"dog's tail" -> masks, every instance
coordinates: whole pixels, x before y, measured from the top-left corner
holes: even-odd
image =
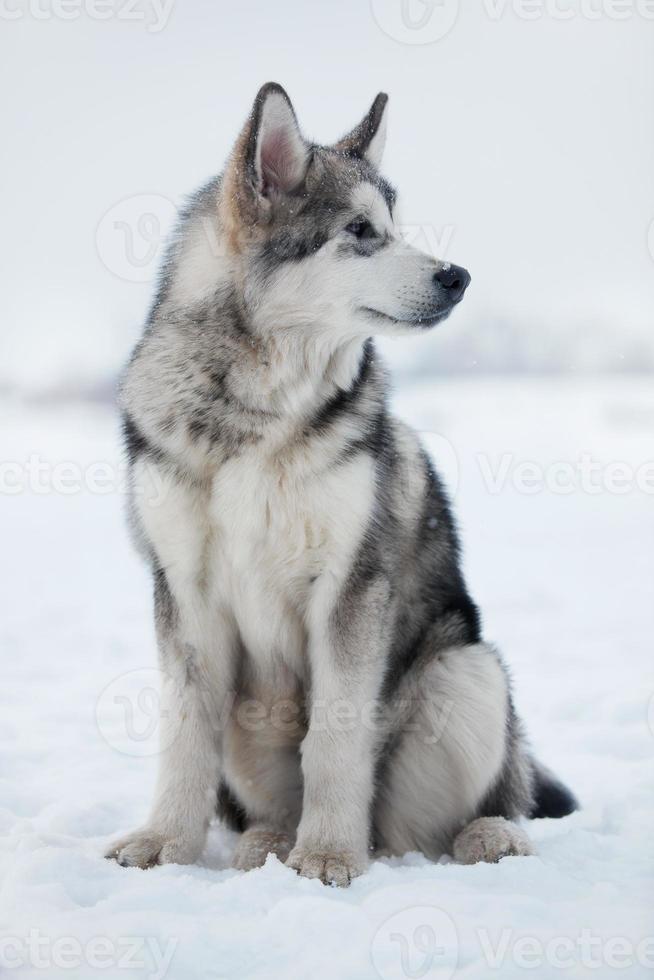
[[[566,816],[579,808],[578,802],[572,793],[549,769],[536,760],[532,760],[534,776],[533,797],[534,801],[530,816],[532,818],[558,818]]]

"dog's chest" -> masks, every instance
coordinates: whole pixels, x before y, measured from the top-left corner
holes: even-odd
[[[354,543],[360,540],[369,505],[368,465],[345,466],[319,475],[273,460],[259,460],[254,456],[225,464],[213,481],[210,503],[210,520],[214,538],[210,553],[210,578],[218,595],[227,602],[234,614],[247,649],[260,659],[272,651],[291,661],[300,656],[305,642],[307,616],[318,582],[326,577],[342,579],[350,562]]]
[[[334,545],[329,509],[319,488],[311,482],[297,480],[293,473],[271,463],[260,463],[250,460],[239,460],[224,466],[214,479],[209,504],[209,523],[212,530],[212,544],[208,555],[209,575],[214,591],[232,608],[248,649],[269,646],[271,635],[288,645],[291,641],[289,633],[295,619],[302,617],[313,583],[329,566],[331,549]]]
[[[225,608],[234,619],[248,652],[258,660],[276,655],[292,664],[302,657],[310,607],[324,578],[344,583],[371,513],[373,486],[371,462],[364,456],[319,473],[252,452],[227,461],[216,471],[208,487],[201,490],[182,486],[172,478],[159,506],[141,513],[147,533],[162,565],[168,570],[170,583],[177,600],[196,610],[204,604],[208,609]]]

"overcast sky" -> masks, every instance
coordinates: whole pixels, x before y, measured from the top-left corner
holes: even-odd
[[[452,0],[351,0],[218,3],[208,0],[83,0],[0,0],[0,55],[4,97],[2,101],[2,377],[36,387],[53,379],[111,375],[136,336],[150,297],[155,261],[146,261],[183,195],[220,169],[260,84],[273,78],[288,88],[306,134],[320,142],[330,142],[359,120],[379,89],[391,96],[385,173],[399,186],[402,220],[423,248],[436,248],[470,269],[474,281],[462,309],[425,348],[412,341],[392,354],[399,364],[451,346],[459,330],[471,345],[493,344],[498,323],[521,323],[537,349],[567,335],[573,361],[592,348],[594,332],[609,340],[609,366],[618,367],[625,343],[651,345],[654,305],[654,232],[647,237],[654,211],[654,3],[643,0],[529,0],[492,0],[458,5]],[[135,264],[125,260],[130,238]]]

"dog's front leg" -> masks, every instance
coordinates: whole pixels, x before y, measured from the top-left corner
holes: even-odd
[[[209,822],[215,813],[221,749],[221,722],[225,717],[231,695],[229,685],[231,640],[227,630],[213,624],[211,652],[204,654],[184,638],[179,623],[163,623],[160,610],[157,619],[162,678],[160,722],[161,727],[158,777],[151,813],[145,825],[112,844],[106,855],[126,866],[148,867],[166,863],[189,864],[199,857],[204,846]]]
[[[385,580],[377,579],[351,591],[342,588],[336,601],[329,602],[328,587],[318,594],[312,610],[309,641],[311,680],[311,698],[308,730],[302,745],[302,767],[304,783],[303,809],[295,846],[286,863],[307,877],[318,877],[324,882],[344,886],[364,871],[368,863],[370,810],[373,792],[375,756],[377,737],[377,702],[383,677],[386,648],[385,611],[388,607],[388,588]]]

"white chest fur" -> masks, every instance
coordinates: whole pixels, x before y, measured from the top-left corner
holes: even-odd
[[[187,640],[209,653],[212,620],[219,609],[229,614],[235,621],[246,649],[257,662],[274,655],[291,664],[301,657],[305,643],[307,619],[316,581],[329,578],[336,589],[344,584],[371,514],[374,476],[371,461],[363,455],[319,474],[263,455],[255,448],[225,462],[205,485],[187,484],[155,463],[140,461],[135,471],[136,505],[147,537],[166,576],[187,627]]]

